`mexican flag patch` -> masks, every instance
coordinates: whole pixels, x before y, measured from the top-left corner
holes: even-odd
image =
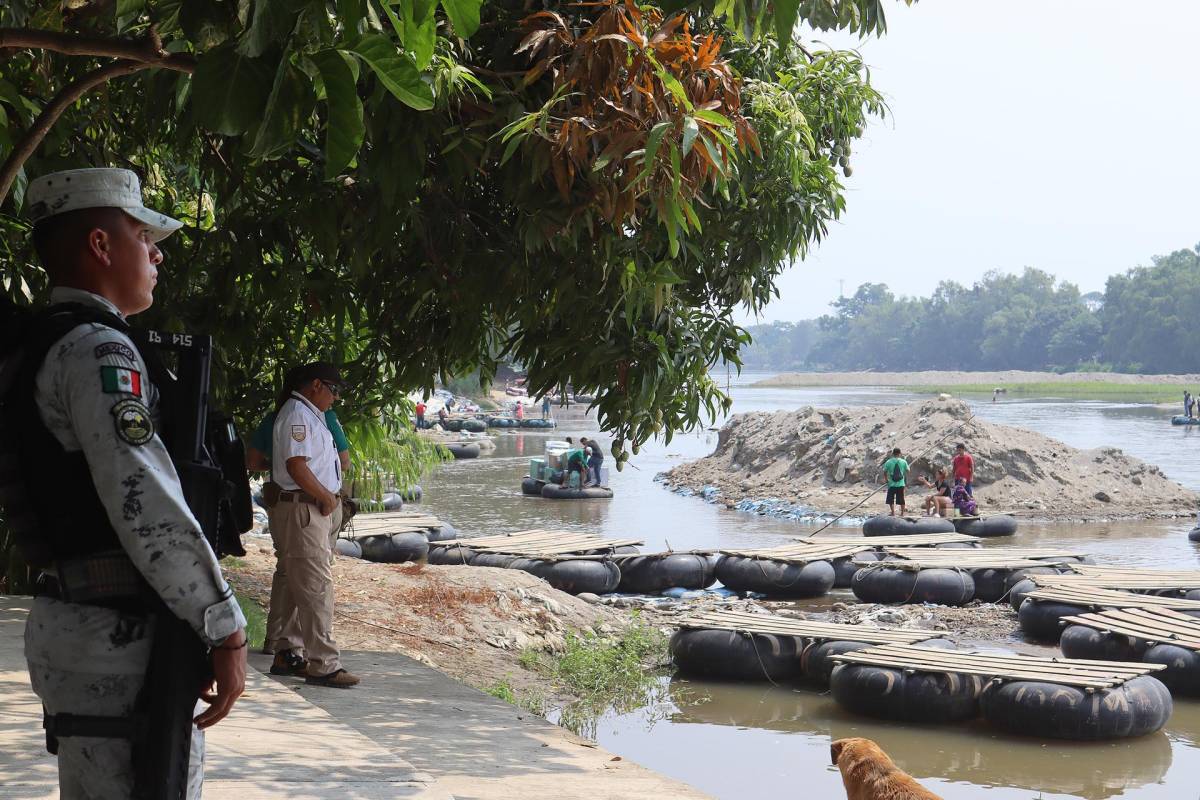
[[[136,370],[114,366],[101,366],[102,391],[106,393],[121,393],[137,395],[141,395],[140,373]]]

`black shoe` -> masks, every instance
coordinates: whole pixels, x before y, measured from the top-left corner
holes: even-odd
[[[293,650],[285,650],[276,654],[270,669],[270,674],[282,676],[305,676],[307,672],[307,660]]]

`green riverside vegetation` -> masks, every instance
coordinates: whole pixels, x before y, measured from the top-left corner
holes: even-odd
[[[1119,402],[1162,403],[1178,401],[1182,404],[1182,396],[1185,389],[1194,388],[1179,384],[1135,384],[1111,382],[1049,382],[1004,383],[1007,394],[1028,397],[1063,398],[1086,400],[1106,400]],[[903,390],[931,394],[949,393],[953,395],[974,394],[991,395],[996,385],[977,383],[973,384],[939,385],[921,385],[898,387]]]

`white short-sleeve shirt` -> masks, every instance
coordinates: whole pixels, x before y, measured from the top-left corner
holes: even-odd
[[[303,457],[307,459],[307,465],[319,482],[329,491],[335,493],[341,489],[340,465],[337,450],[323,414],[308,399],[294,392],[291,397],[282,407],[277,415],[273,430],[272,471],[273,480],[286,490],[296,490],[300,488],[288,472],[285,464],[290,458]]]

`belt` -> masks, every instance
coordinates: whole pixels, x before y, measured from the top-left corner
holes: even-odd
[[[143,578],[131,561],[122,553],[59,561],[54,564],[55,572],[44,572],[39,576],[35,588],[35,595],[49,597],[67,602],[102,606],[126,612],[144,612],[148,609],[149,589]]]
[[[283,502],[291,502],[306,503],[314,505],[318,505],[318,501],[314,497],[307,493],[299,490],[282,490],[279,494],[279,500]]]

